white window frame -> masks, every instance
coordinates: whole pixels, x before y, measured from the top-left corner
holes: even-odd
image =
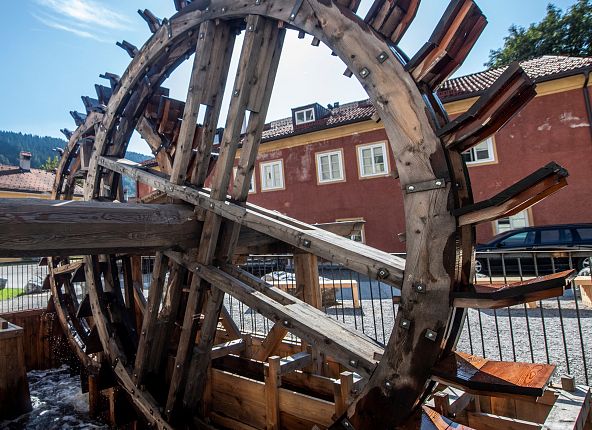
[[[493,137],[489,137],[466,151],[463,152],[463,154],[471,153],[472,155],[473,161],[466,161],[467,166],[483,164],[490,164],[496,161],[496,157]],[[489,156],[485,159],[476,160],[476,155],[477,147],[484,144],[486,145]]]
[[[285,189],[284,173],[283,164],[283,159],[279,159],[277,160],[268,161],[264,162],[260,162],[260,186],[262,192],[266,191],[270,191],[279,190]],[[273,168],[274,165],[279,165],[279,184],[271,187],[266,186],[265,173],[265,167],[269,166]]]
[[[365,224],[361,227],[360,234],[360,241],[355,240],[354,235],[350,236],[349,239],[358,242],[365,244],[366,243]],[[344,218],[336,219],[336,222],[360,221],[365,222],[365,219],[362,217],[356,217],[352,218]]]
[[[494,222],[494,233],[497,234],[516,229],[525,227],[529,227],[531,225],[530,218],[530,214],[528,209],[526,209],[512,216],[499,219]],[[506,220],[509,224],[509,228],[500,228],[500,220],[506,225]]]
[[[389,169],[389,154],[387,148],[386,142],[378,142],[380,143],[366,144],[357,146],[358,167],[359,173],[360,178],[368,178],[377,177],[388,176],[390,172]],[[372,149],[381,147],[383,152],[384,168],[384,172],[376,172],[375,169],[374,156],[372,162],[372,167],[373,173],[367,174],[364,171],[364,167],[363,160],[362,151],[366,149]]]
[[[251,177],[250,186],[248,191],[250,195],[251,194],[256,193],[256,175],[252,174]],[[233,177],[235,181],[236,179],[237,171],[238,167],[236,166],[234,167],[233,168]]]
[[[342,148],[337,150],[325,151],[316,153],[317,179],[318,183],[322,184],[340,182],[345,182],[345,174],[343,158],[343,152]],[[322,165],[321,160],[324,156],[329,158],[329,169],[330,179],[322,179]],[[332,170],[331,157],[337,154],[339,163],[339,171],[340,177],[336,178]]]
[[[315,112],[314,108],[308,108],[304,109],[298,110],[294,112],[295,124],[298,125],[313,122],[316,120]],[[303,114],[304,118],[303,120],[298,120],[298,116],[299,112]],[[306,119],[308,111],[312,113],[311,117],[313,118],[309,120]]]

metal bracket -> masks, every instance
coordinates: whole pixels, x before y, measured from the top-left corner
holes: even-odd
[[[342,426],[344,429],[351,430],[355,430],[355,428],[352,424],[347,418],[343,418],[341,421]]]
[[[302,5],[303,1],[304,0],[296,0],[296,1],[292,10],[289,17],[289,22],[294,21],[299,10]]]
[[[444,188],[446,187],[446,179],[435,179],[433,180],[427,181],[414,184],[409,184],[404,187],[406,193],[408,194]]]

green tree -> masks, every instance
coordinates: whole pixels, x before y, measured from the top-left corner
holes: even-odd
[[[528,28],[512,25],[509,29],[509,34],[504,39],[504,46],[499,49],[490,51],[489,60],[484,66],[491,67],[499,67],[515,61],[520,61],[546,55],[592,56],[592,0],[579,0],[564,13],[552,3],[547,6],[547,13],[541,22],[531,24]]]
[[[41,165],[41,169],[52,172],[56,170],[59,164],[60,160],[57,154],[52,158],[51,156],[47,158],[47,160]]]

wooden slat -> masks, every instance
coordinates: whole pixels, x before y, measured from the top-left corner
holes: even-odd
[[[455,210],[454,212],[458,217],[459,226],[482,223],[510,216],[530,207],[567,185],[568,172],[558,164],[552,162],[541,168],[510,187],[487,200]]]
[[[55,275],[68,274],[72,273],[76,271],[82,267],[83,263],[82,261],[77,261],[75,262],[59,266],[53,268],[53,274]]]
[[[524,281],[502,285],[474,285],[474,292],[457,292],[452,294],[453,300],[453,305],[456,307],[490,309],[494,309],[546,299],[563,295],[564,289],[570,280],[574,278],[576,274],[575,270],[569,270],[557,273],[534,278]]]
[[[458,424],[443,416],[438,413],[429,407],[423,405],[422,407],[421,423],[419,427],[420,430],[474,430],[474,428],[463,425]]]
[[[229,354],[238,354],[244,351],[246,347],[246,342],[242,339],[237,339],[221,344],[217,345],[212,348],[211,355],[211,360],[219,358]]]
[[[139,252],[195,244],[198,238],[199,226],[192,211],[182,206],[130,205],[111,203],[72,201],[67,202],[35,199],[0,199],[0,228],[3,232],[0,244],[0,257],[11,257],[60,255],[65,252],[69,255],[128,252]]]
[[[151,346],[155,336],[156,330],[156,324],[162,300],[164,284],[168,266],[168,258],[163,254],[158,252],[155,257],[154,268],[149,293],[147,305],[144,314],[135,361],[133,376],[134,381],[137,386],[141,384],[147,367],[149,367],[149,362],[155,358],[151,353]]]
[[[281,384],[280,356],[273,356],[268,359],[267,363],[265,363],[264,374],[266,409],[266,430],[280,430],[280,424],[279,393],[279,388]]]
[[[479,99],[468,111],[446,125],[438,133],[448,148],[463,152],[476,145],[499,130],[536,95],[535,84],[517,63],[513,63]]]
[[[362,273],[398,288],[402,282],[405,265],[405,260],[368,246],[339,236],[275,212],[247,203],[244,208],[228,200],[222,202],[212,199],[206,190],[185,186],[174,185],[161,174],[138,167],[128,160],[120,160],[101,156],[98,164],[131,177],[162,191],[166,191],[169,196],[180,199],[222,216],[229,220],[270,236],[330,261],[341,264],[357,272]]]
[[[498,396],[502,395],[529,396],[541,397],[555,370],[555,366],[546,364],[514,363],[489,360],[460,352],[455,352],[441,360],[433,370],[432,380],[455,387],[474,394],[493,395]]]
[[[452,0],[429,40],[409,62],[406,67],[418,83],[423,83],[433,90],[453,73],[463,62],[487,24],[487,20],[473,0]]]
[[[371,25],[376,31],[392,41],[396,45],[401,39],[414,19],[420,4],[420,0],[375,0],[368,12],[364,21]]]

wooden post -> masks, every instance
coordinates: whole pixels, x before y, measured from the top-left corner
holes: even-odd
[[[353,377],[353,373],[348,371],[340,373],[340,381],[335,383],[335,413],[336,417],[339,417],[345,413],[349,404],[351,400],[351,394],[354,382]]]
[[[23,346],[23,329],[0,318],[0,420],[13,418],[31,410],[31,405],[29,389],[26,374],[25,360]]]
[[[318,265],[318,259],[316,255],[298,251],[294,253],[294,263],[296,279],[296,291],[302,291],[303,297],[303,301],[318,309],[322,308],[322,298],[319,280]],[[313,364],[310,369],[311,372],[321,375],[325,375],[324,356],[316,347],[309,349],[313,359]],[[307,344],[303,341],[303,350],[307,350]]]
[[[449,416],[450,399],[448,394],[442,392],[438,392],[433,395],[434,403],[434,409],[441,415],[445,416]]]
[[[266,413],[266,430],[278,430],[280,427],[279,400],[279,387],[281,386],[280,363],[280,356],[271,356],[265,366],[265,377]]]
[[[100,413],[100,393],[98,377],[94,375],[88,375],[88,384],[89,406],[89,416],[94,419],[99,417]]]

